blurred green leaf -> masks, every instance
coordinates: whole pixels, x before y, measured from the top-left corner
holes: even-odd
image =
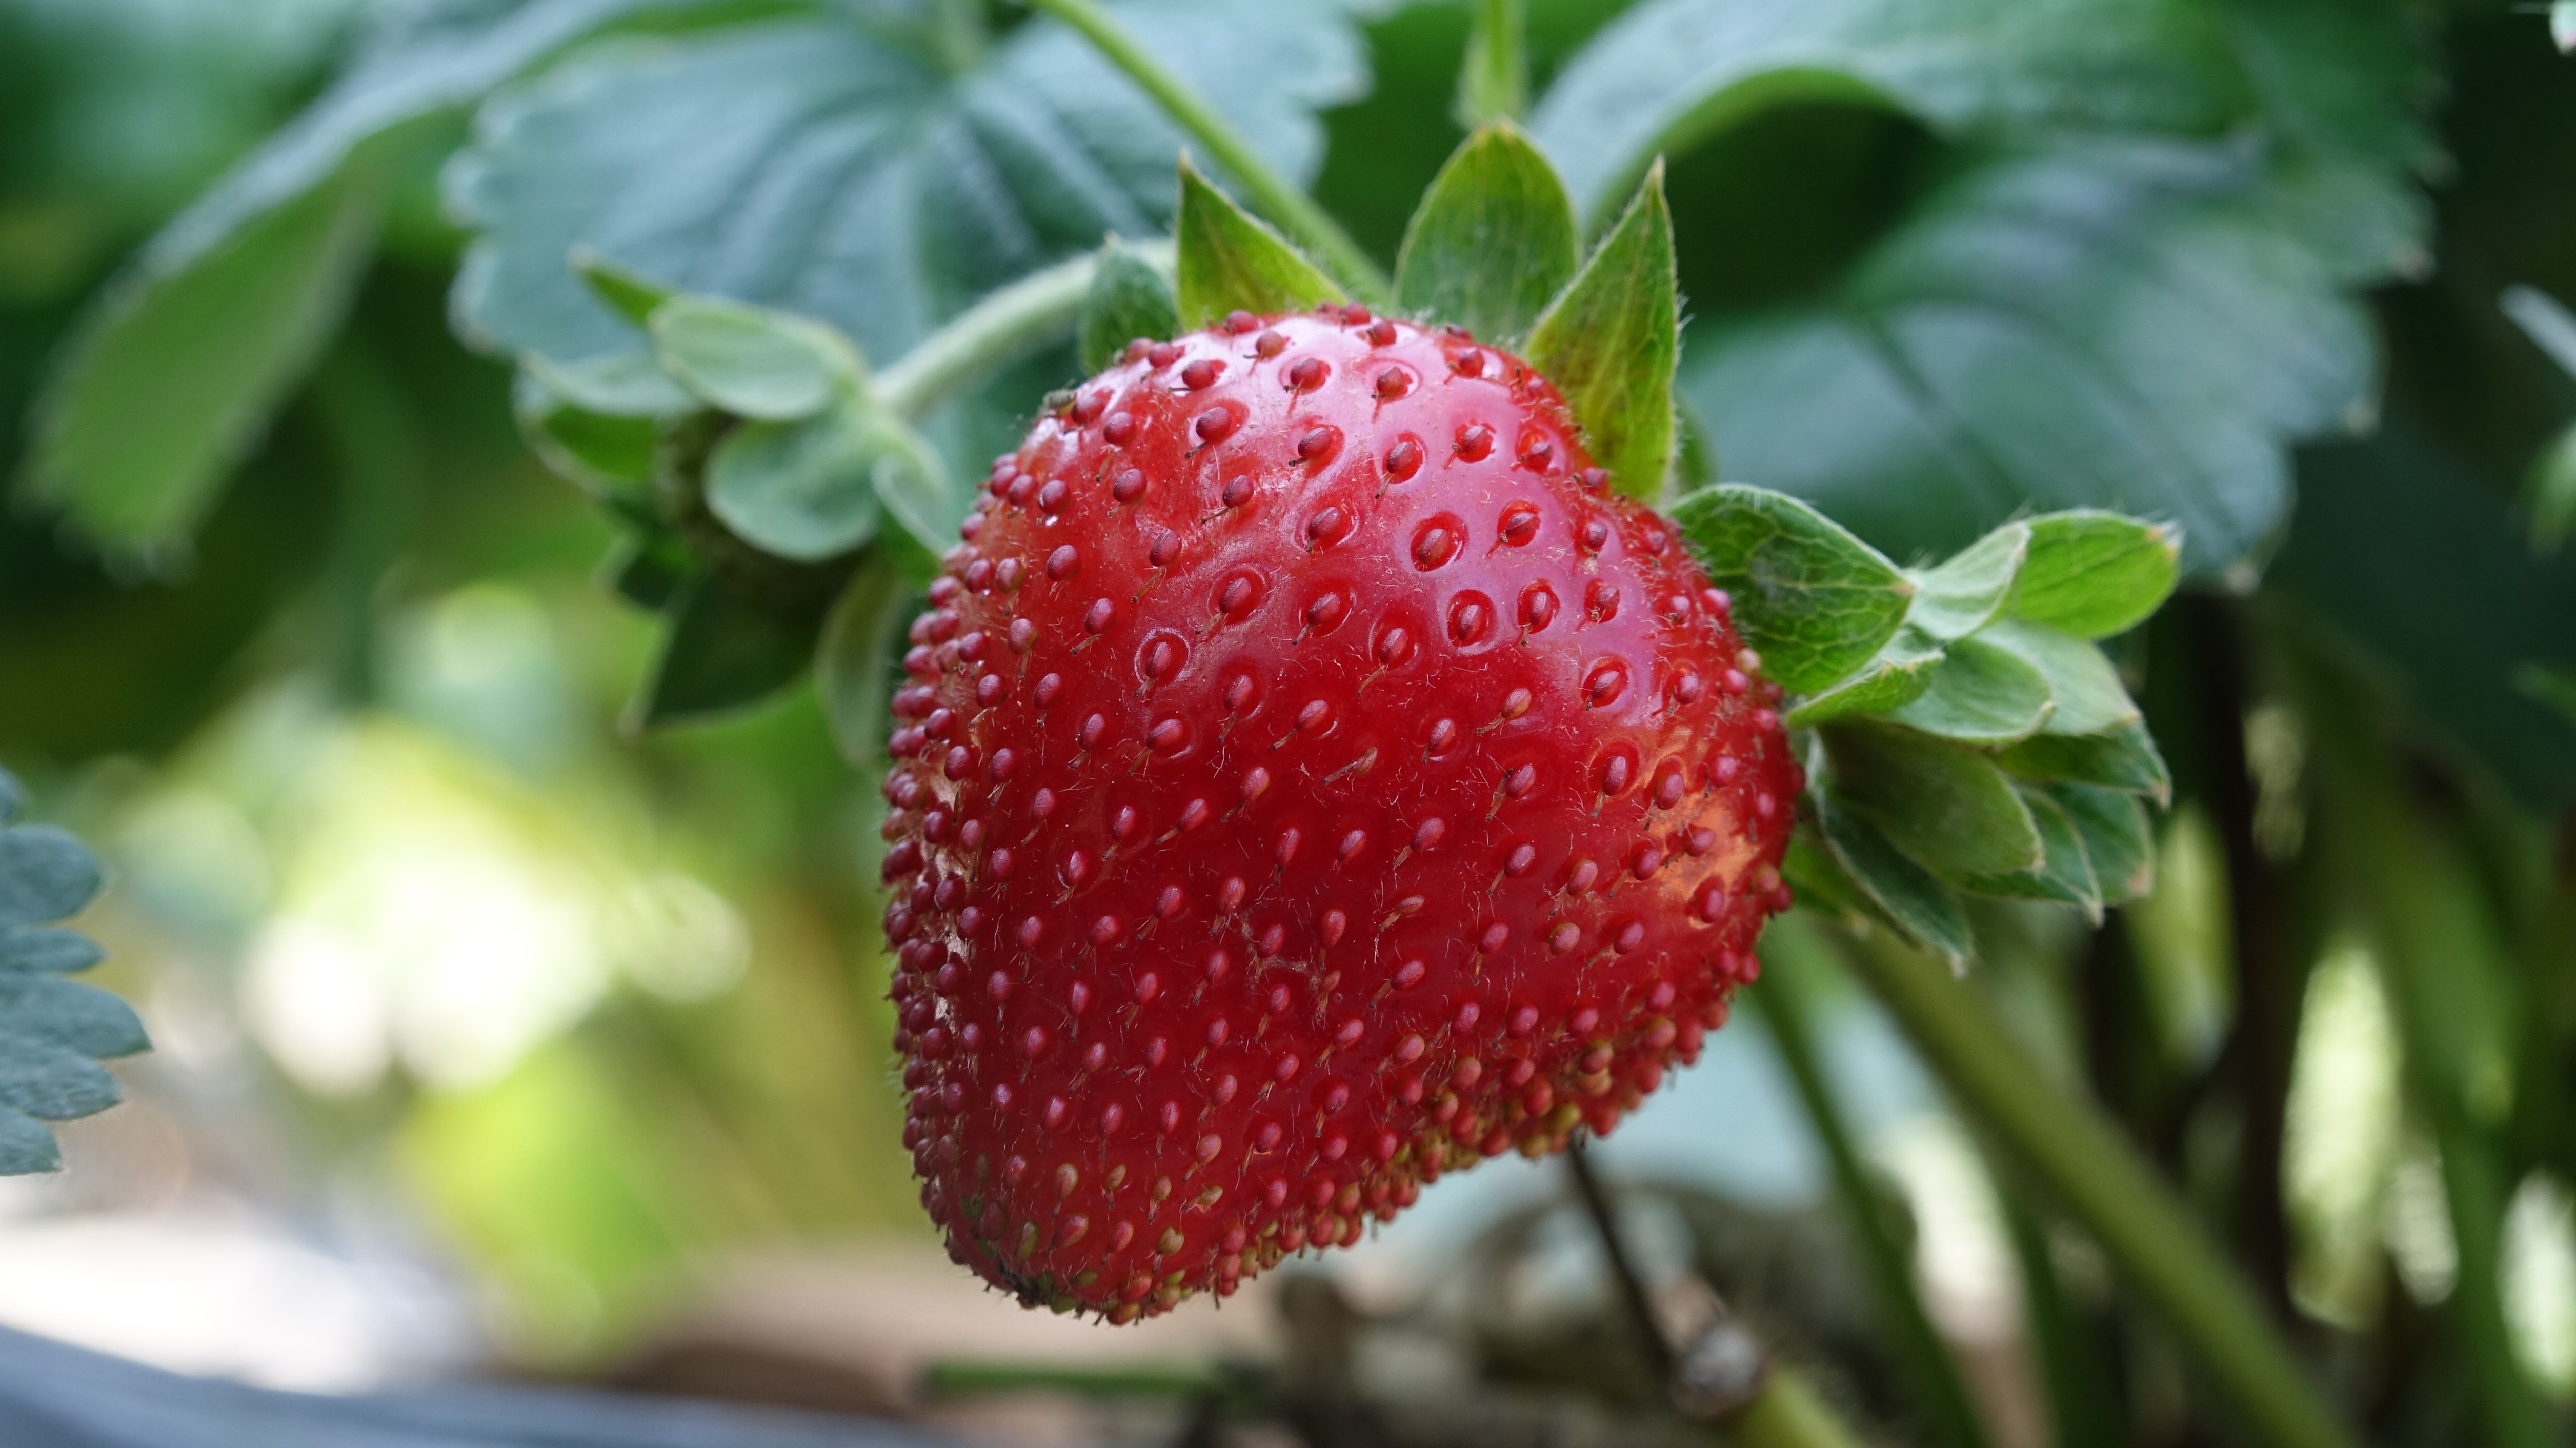
[[[1851,813],[1829,789],[1813,791],[1809,796],[1823,838],[1834,859],[1884,916],[1909,938],[1956,961],[1965,960],[1974,946],[1964,905],[1952,890],[1900,851],[1873,826]]]
[[[638,327],[648,327],[655,311],[678,294],[670,285],[628,268],[588,246],[575,246],[570,253],[571,264],[590,288],[593,294]]]
[[[94,966],[105,957],[99,947],[85,936],[69,929],[12,927],[0,927],[0,971],[58,974],[76,973]]]
[[[2110,512],[2086,509],[2049,514],[2029,520],[2030,547],[2009,605],[2014,616],[2089,639],[2118,634],[2144,621],[2171,593],[2179,577],[2181,541],[2173,529]]]
[[[1909,573],[1917,589],[1907,613],[1908,623],[1933,638],[1945,641],[1963,638],[1990,623],[2011,594],[2032,542],[2030,526],[2016,522],[2000,527],[1937,566]]]
[[[118,285],[73,344],[41,407],[26,483],[35,498],[65,510],[83,531],[107,546],[144,553],[180,545],[202,520],[232,468],[265,428],[270,413],[305,373],[337,324],[374,241],[381,208],[380,179],[355,175],[324,184],[248,222],[181,268],[143,267]]]
[[[1086,299],[1079,332],[1079,353],[1084,374],[1096,374],[1113,364],[1131,339],[1166,340],[1177,336],[1181,330],[1173,276],[1136,247],[1115,237],[1104,247]]]
[[[633,728],[652,729],[706,720],[758,703],[797,680],[813,659],[821,618],[803,609],[783,610],[760,607],[742,596],[739,590],[702,573],[682,584],[668,611],[668,628],[655,669],[628,713]]]
[[[2100,735],[2072,736],[2043,733],[2001,750],[1997,761],[2012,773],[2030,779],[2084,783],[2143,794],[2163,804],[2171,797],[2171,781],[2165,765],[2143,724],[2133,723]]]
[[[682,588],[698,570],[684,543],[659,530],[624,534],[614,546],[602,569],[608,583],[620,597],[640,608],[655,612],[666,612]]]
[[[2555,553],[2576,528],[2576,425],[2572,425],[2555,438],[2535,462],[2526,481],[2525,491],[2530,514],[2530,533],[2534,547],[2543,553]]]
[[[1581,259],[1580,236],[1570,197],[1549,162],[1514,125],[1499,120],[1475,131],[1443,167],[1412,217],[1398,261],[1397,288],[1400,304],[1417,315],[1465,326],[1481,340],[1508,347],[1526,332],[1576,272]]]
[[[675,417],[702,410],[698,401],[676,384],[649,351],[598,356],[571,363],[558,363],[535,353],[521,359],[522,370],[545,394],[580,409],[612,418],[649,420]]]
[[[710,297],[679,295],[654,308],[649,322],[656,354],[665,372],[691,394],[719,409],[746,418],[780,423],[813,417],[859,383],[865,366],[849,343],[827,326],[772,310]]]
[[[118,1103],[122,1094],[112,1075],[90,1058],[70,1048],[20,1034],[0,1023],[0,1106],[46,1121],[62,1121],[94,1114]],[[0,1163],[0,1173],[11,1170],[9,1163]]]
[[[1914,588],[1895,565],[1809,505],[1784,495],[1736,485],[1722,485],[1685,496],[1672,511],[1712,580],[1732,594],[1734,623],[1764,656],[1764,673],[1787,689],[1805,693],[1835,684],[1870,660],[1898,632]]]
[[[1609,472],[1614,491],[1658,505],[1666,495],[1674,448],[1674,375],[1679,345],[1679,307],[1670,216],[1660,166],[1652,167],[1624,216],[1534,323],[1522,349],[1527,360],[1555,384],[1582,430],[1592,458]]]
[[[122,1056],[148,1049],[149,1041],[138,1017],[122,999],[95,987],[54,978],[0,973],[0,1029],[98,1058]]]
[[[1237,309],[1259,314],[1299,311],[1320,302],[1344,300],[1343,291],[1268,224],[1251,215],[1204,178],[1184,156],[1179,165],[1180,202],[1176,224],[1176,292],[1180,321],[1184,328],[1202,328]]]
[[[1939,185],[1822,300],[1756,315],[1706,318],[1695,332],[1682,382],[1727,457],[1730,474],[1813,499],[1863,536],[1895,552],[1947,553],[2025,507],[2105,507],[2179,522],[2189,567],[2204,572],[2232,564],[2277,531],[2289,501],[2286,443],[2348,426],[2367,412],[2375,369],[2370,329],[2333,270],[2279,222],[2260,169],[2240,148],[2123,140],[2088,140],[1978,160]]]
[[[1464,58],[1460,66],[1455,109],[1460,122],[1471,129],[1497,121],[1517,121],[1527,110],[1529,95],[1529,65],[1525,0],[1473,0],[1472,16]]]
[[[96,858],[75,837],[53,826],[27,825],[0,830],[0,926],[36,925],[65,919],[79,912],[97,893],[104,881]]]
[[[1832,790],[1851,809],[1882,830],[1897,847],[1942,879],[1961,884],[2037,869],[2042,862],[2042,842],[2027,806],[2006,776],[1983,753],[1912,730],[1873,723],[1846,721],[1818,730],[1829,766]]]
[[[811,563],[844,554],[868,542],[876,533],[882,509],[874,482],[874,469],[890,448],[901,446],[881,421],[871,421],[869,407],[856,401],[792,422],[744,422],[725,434],[708,459],[705,492],[708,508],[736,535],[771,555]]]
[[[558,473],[593,487],[645,482],[651,475],[660,430],[651,417],[596,412],[565,400],[523,368],[513,388],[513,406],[523,434],[547,465]]]
[[[2024,786],[2017,791],[2038,832],[2043,854],[2034,868],[1976,879],[1972,888],[1983,894],[2048,901],[2076,906],[2097,923],[2101,914],[2101,895],[2075,824],[2056,799],[2036,787]]]
[[[898,570],[888,564],[860,568],[827,617],[816,658],[817,684],[834,741],[851,767],[864,770],[880,767],[888,723],[890,681],[897,650],[899,607],[908,594]]]
[[[2154,841],[2145,807],[2134,792],[2060,780],[2036,786],[2060,807],[2076,829],[2103,905],[2120,904],[2144,897],[2154,885]]]
[[[1981,744],[2006,744],[2032,735],[2046,724],[2056,706],[2046,677],[2024,658],[1979,636],[1950,641],[1942,661],[1931,669],[1928,687],[1916,698],[1887,714],[1891,720],[1933,736]]]
[[[2073,635],[2033,623],[2006,619],[1978,634],[1978,641],[2012,654],[2041,674],[2056,705],[2043,726],[2044,732],[2065,735],[2101,735],[2136,724],[2141,716],[2114,667],[2097,646]]]
[[[953,482],[941,458],[919,435],[891,417],[880,417],[877,424],[881,429],[870,464],[869,478],[880,501],[927,557],[935,559],[954,545],[971,502]]]
[[[1069,29],[1045,16],[1020,24],[961,72],[884,37],[857,13],[739,25],[662,44],[598,47],[483,112],[476,145],[449,169],[453,209],[480,233],[457,287],[460,326],[485,346],[567,360],[635,348],[631,327],[583,286],[564,261],[577,242],[692,292],[775,306],[834,325],[875,359],[896,359],[942,319],[998,284],[1100,244],[1102,235],[1156,236],[1171,216],[1178,133],[1156,105]],[[1321,149],[1315,111],[1365,88],[1365,58],[1339,5],[1208,6],[1193,0],[1128,0],[1116,16],[1292,177],[1311,176]]]

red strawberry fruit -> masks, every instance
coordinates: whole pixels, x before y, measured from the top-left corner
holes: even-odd
[[[1802,781],[1774,706],[1717,593],[1654,512],[1606,492],[1555,389],[1510,354],[1351,306],[1265,319],[1242,313],[1177,342],[1131,344],[1122,362],[1071,392],[995,470],[913,633],[893,739],[887,864],[910,1150],[953,1255],[1024,1300],[1129,1321],[1390,1217],[1438,1175],[1510,1149],[1548,1152],[1579,1126],[1606,1133],[1722,1022],[1766,917],[1788,903],[1778,872]]]

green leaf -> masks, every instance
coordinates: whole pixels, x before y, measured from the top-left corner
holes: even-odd
[[[2170,802],[2171,780],[2164,763],[2144,725],[2135,723],[2100,735],[2072,736],[2042,733],[2000,751],[1997,762],[2016,775],[2029,779],[2086,783],[2146,795],[2163,804]]]
[[[1884,834],[1850,810],[1826,788],[1809,794],[1821,834],[1834,860],[1875,905],[1878,913],[1919,945],[1938,951],[1955,962],[1967,959],[1974,945],[1964,905],[1952,890],[1895,847]]]
[[[1531,127],[1590,211],[1597,215],[1660,155],[1675,156],[1765,106],[1816,100],[1875,105],[1907,112],[1945,133],[2018,129],[2216,132],[2242,111],[2243,84],[2224,62],[2221,37],[2201,7],[2165,0],[2126,4],[2051,3],[2034,6],[1986,0],[1648,0],[1629,8],[1566,67],[1538,106]]]
[[[655,311],[678,294],[676,289],[665,282],[629,268],[589,246],[579,244],[571,250],[571,263],[596,296],[637,326],[648,326]]]
[[[1713,580],[1732,595],[1734,621],[1763,656],[1765,675],[1794,692],[1812,692],[1835,684],[1867,663],[1898,632],[1914,587],[1892,563],[1807,504],[1784,495],[1738,485],[1723,485],[1686,496],[1672,512]]]
[[[1302,310],[1318,302],[1343,300],[1341,288],[1267,224],[1242,209],[1199,174],[1184,155],[1179,164],[1180,196],[1175,232],[1177,251],[1177,297],[1182,327],[1192,329],[1207,326],[1235,309],[1265,314]]]
[[[682,586],[669,609],[669,628],[651,676],[629,710],[630,726],[640,730],[711,720],[763,701],[797,680],[813,658],[821,621],[818,614],[802,609],[787,611],[760,608],[714,578],[700,574]]]
[[[1444,165],[1411,218],[1398,259],[1397,288],[1400,305],[1417,315],[1465,326],[1480,339],[1508,347],[1527,331],[1575,273],[1581,260],[1580,234],[1571,199],[1546,157],[1509,121],[1496,121],[1478,128]]]
[[[53,1172],[61,1167],[60,1149],[50,1130],[34,1118],[13,1109],[0,1106],[0,1176]]]
[[[1993,619],[2011,595],[2032,543],[2029,525],[2010,522],[1936,567],[1909,573],[1918,588],[1907,616],[1909,623],[1934,638],[1945,641],[1962,638],[1977,631]]]
[[[53,826],[29,825],[0,830],[0,926],[34,925],[65,919],[79,912],[97,893],[104,881],[97,860],[77,839]]]
[[[1928,734],[1983,745],[2007,744],[2035,734],[2049,721],[2056,707],[2047,677],[2020,656],[1979,636],[1951,641],[1943,660],[1931,670],[1929,686],[1916,698],[1888,714],[1893,721]]]
[[[864,6],[825,6],[822,12],[701,31],[649,45],[596,46],[481,112],[475,142],[448,171],[450,208],[477,232],[454,299],[462,330],[491,349],[569,360],[637,349],[631,324],[582,285],[565,260],[579,242],[692,292],[773,306],[831,324],[878,361],[892,362],[952,313],[1001,284],[1100,245],[1104,233],[1143,238],[1169,232],[1181,135],[1153,101],[1076,34],[1049,16],[1032,17],[955,70]],[[1342,5],[1209,5],[1200,0],[1127,0],[1117,19],[1250,138],[1276,171],[1301,182],[1313,177],[1324,148],[1317,113],[1366,89],[1366,52],[1351,14]]]
[[[1804,727],[1847,715],[1889,713],[1918,698],[1930,685],[1934,670],[1945,656],[1939,644],[1917,630],[1903,628],[1858,671],[1798,704],[1786,717],[1790,725]]]
[[[557,363],[535,353],[520,360],[523,373],[544,396],[566,405],[611,418],[658,420],[675,418],[703,410],[699,402],[672,380],[650,353],[633,352],[607,355],[570,363]]]
[[[70,929],[11,927],[0,927],[0,972],[68,974],[84,971],[104,959],[104,952],[90,939]]]
[[[880,425],[888,427],[870,464],[870,480],[879,500],[912,539],[934,559],[956,545],[960,526],[971,506],[971,498],[953,480],[939,456],[919,435],[892,418],[883,418]]]
[[[382,184],[372,175],[331,182],[247,224],[183,267],[165,270],[149,260],[118,285],[76,339],[39,410],[27,484],[37,500],[64,509],[85,534],[112,548],[148,554],[181,545],[203,519],[238,460],[258,441],[269,416],[306,372],[337,326],[373,243],[382,210]]]
[[[683,586],[698,572],[696,562],[683,542],[659,531],[630,533],[619,537],[603,565],[603,574],[616,593],[637,607],[656,612],[668,611]]]
[[[2065,813],[2078,832],[2103,904],[2121,904],[2144,897],[2153,887],[2155,858],[2152,833],[2146,811],[2134,793],[2068,781],[2038,785]]]
[[[2006,776],[1984,754],[1916,731],[1865,722],[1843,721],[1819,729],[1835,792],[1851,809],[1882,830],[1895,845],[1935,875],[1956,884],[2037,869],[2043,860],[2042,842],[2027,806]]]
[[[1522,353],[1563,395],[1596,462],[1609,472],[1613,488],[1627,496],[1659,504],[1665,496],[1674,447],[1674,378],[1679,346],[1679,304],[1669,211],[1660,163],[1651,168],[1626,213],[1532,326]]]
[[[857,386],[865,367],[849,342],[827,326],[783,313],[717,298],[683,295],[662,304],[651,313],[650,328],[661,366],[676,383],[706,403],[738,416],[769,421],[792,421],[816,415]]]
[[[2288,443],[2348,428],[2369,415],[2376,384],[2372,328],[2338,272],[2284,225],[2263,174],[2241,149],[2174,142],[2067,138],[2044,150],[1983,156],[1934,189],[1818,300],[1752,313],[1705,316],[1695,327],[1682,386],[1725,447],[1731,472],[1808,498],[1884,549],[1942,555],[2027,508],[2097,507],[2174,520],[2182,529],[2185,566],[2206,573],[2229,566],[2278,533],[2290,498]]]
[[[2533,667],[2576,673],[2576,555],[2537,556],[2504,501],[2504,480],[2469,469],[2406,425],[2393,423],[2368,442],[2315,449],[2304,455],[2297,518],[2267,581],[2372,666],[2427,735],[2483,768],[2531,814],[2545,818],[2576,803],[2576,723],[2520,687]]]
[[[1087,295],[1079,333],[1079,353],[1083,372],[1094,375],[1112,365],[1130,340],[1166,340],[1181,334],[1174,278],[1139,249],[1114,237],[1104,246]]]
[[[93,1060],[71,1048],[17,1033],[0,1023],[0,1105],[45,1121],[62,1121],[94,1114],[118,1103],[122,1094],[113,1076]]]
[[[816,658],[817,684],[829,727],[845,762],[864,771],[882,766],[891,680],[900,636],[897,626],[908,590],[895,567],[880,565],[859,570],[827,616]]]
[[[48,977],[0,973],[0,1027],[31,1039],[51,1043],[98,1059],[127,1055],[149,1049],[149,1039],[131,1007],[111,993],[83,984]]]
[[[746,422],[732,429],[714,446],[707,465],[705,495],[709,510],[738,537],[775,556],[801,562],[814,562],[848,553],[875,537],[883,509],[873,480],[876,467],[893,449],[902,448],[901,425],[860,400],[849,399],[825,412],[790,422]]]
[[[2039,788],[2023,787],[2019,793],[2039,832],[2044,854],[2035,868],[1977,879],[1970,887],[1986,895],[2059,902],[2079,907],[2097,924],[2101,915],[2101,894],[2076,826],[2057,800]]]
[[[2067,735],[2101,735],[2135,725],[2141,716],[2114,667],[2098,646],[2066,632],[2018,620],[2002,620],[1979,634],[1977,640],[2012,654],[2042,674],[2056,705],[2044,727],[2047,733]]]
[[[595,489],[619,483],[638,484],[651,478],[660,430],[652,418],[598,412],[567,402],[524,369],[514,381],[513,406],[522,432],[541,459],[558,474]]]
[[[2029,519],[2030,549],[2010,604],[2013,616],[2089,639],[2119,634],[2145,621],[2171,593],[2178,580],[2183,545],[2175,529],[2099,510],[2074,510]]]
[[[2558,552],[2571,532],[2576,532],[2576,424],[2561,431],[2534,463],[2526,477],[2524,491],[2530,514],[2530,535],[2535,551],[2547,554]]]

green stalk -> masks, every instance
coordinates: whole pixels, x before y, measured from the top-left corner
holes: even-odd
[[[1031,350],[1070,331],[1079,321],[1099,259],[1093,252],[1040,271],[987,295],[872,378],[874,394],[899,415],[916,422],[949,398]],[[1137,246],[1161,264],[1169,264],[1170,244],[1157,242]]]
[[[1306,248],[1353,294],[1376,305],[1392,301],[1392,284],[1365,251],[1298,186],[1272,169],[1242,134],[1181,78],[1163,66],[1094,0],[1030,0],[1031,5],[1071,25],[1151,96],[1247,190],[1254,206]]]
[[[2075,1445],[2117,1443],[2121,1437],[2112,1390],[2080,1320],[2066,1298],[2050,1248],[2046,1225],[2026,1200],[2020,1182],[1998,1182],[1997,1202],[2022,1275],[2029,1337],[2045,1385],[2056,1444],[2071,1448]]]
[[[2151,1303],[2265,1441],[2291,1448],[2350,1448],[2354,1441],[2277,1335],[2251,1292],[2203,1238],[2173,1194],[2094,1107],[2056,1088],[2008,1033],[1976,988],[1882,935],[1848,957],[1967,1115],[1987,1131],[2095,1237],[2135,1291]]]
[[[2510,1190],[2509,1168],[2495,1133],[2481,1123],[2478,1084],[2471,1075],[2480,1052],[2479,1025],[2463,1007],[2478,994],[2459,979],[2475,973],[2506,980],[2502,941],[2451,831],[2409,809],[2398,788],[2401,757],[2369,721],[2368,706],[2320,677],[2311,681],[2311,713],[2320,764],[2330,784],[2319,792],[2320,808],[2333,827],[2322,832],[2347,865],[2338,874],[2359,883],[2359,902],[2375,928],[2380,972],[2393,1006],[2410,1089],[2435,1136],[2457,1255],[2456,1283],[2447,1307],[2465,1348],[2486,1442],[2513,1448],[2546,1448],[2557,1440],[2548,1412],[2516,1356],[2502,1296],[2502,1226]]]
[[[1818,952],[1804,933],[1774,929],[1764,955],[1777,958],[1749,994],[1779,1051],[1829,1161],[1835,1185],[1881,1305],[1893,1327],[1896,1344],[1934,1442],[1957,1448],[1982,1448],[1987,1440],[1955,1363],[1922,1304],[1907,1257],[1891,1233],[1878,1190],[1865,1167],[1815,1052],[1807,1001],[1808,975]]]
[[[1526,113],[1528,101],[1528,71],[1525,40],[1525,0],[1478,0],[1459,81],[1458,116],[1469,130],[1495,120],[1518,120]]]
[[[1729,1433],[1739,1448],[1866,1448],[1861,1439],[1828,1407],[1802,1374],[1776,1360],[1767,1368],[1761,1390],[1730,1425]]]

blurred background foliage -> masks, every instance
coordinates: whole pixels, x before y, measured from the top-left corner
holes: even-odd
[[[74,1173],[9,1201],[19,1225],[222,1195],[353,1261],[431,1263],[447,1325],[328,1382],[477,1356],[584,1372],[627,1361],[726,1260],[865,1240],[927,1245],[901,1148],[874,924],[875,794],[802,684],[681,731],[622,727],[663,631],[596,576],[631,522],[545,472],[514,420],[514,362],[591,366],[639,348],[565,264],[575,241],[683,285],[822,317],[884,366],[986,290],[1099,243],[1163,229],[1179,131],[1068,33],[1013,6],[944,0],[0,0],[0,476],[0,755],[114,862],[116,887],[89,923],[162,1049],[127,1071],[138,1106],[66,1133]],[[2531,7],[2465,1],[1527,0],[1530,128],[1594,212],[1665,152],[1689,327],[1683,406],[1718,476],[1802,493],[1903,561],[1947,551],[2018,510],[2098,503],[2186,524],[2193,585],[2118,648],[2175,772],[2155,894],[2096,928],[2040,908],[1983,913],[1976,982],[2065,1092],[2105,1112],[2185,1199],[2375,1442],[2546,1441],[2576,1402],[2576,824],[2576,318],[2576,78]],[[1765,1033],[1808,1020],[1866,1162],[1842,1206],[1897,1219],[1906,1266],[1995,1443],[2227,1442],[2229,1417],[2077,1230],[1954,1110],[1844,968],[1892,946],[1804,917],[1775,931],[1770,964],[1812,1009],[1750,1012],[1701,1070],[1604,1149],[1656,1261],[1717,1283],[1890,1440],[1961,1441],[1882,1371],[1903,1334],[1874,1311],[1813,1121]],[[1456,142],[1468,4],[1134,2],[1118,9],[1381,261]],[[1413,1282],[1391,1324],[1502,1383],[1630,1392],[1600,1351],[1598,1271],[1567,1272],[1555,1179],[1492,1166],[1359,1254],[1356,1283]],[[969,476],[1073,370],[1069,344],[1032,356],[929,420],[955,475]]]

